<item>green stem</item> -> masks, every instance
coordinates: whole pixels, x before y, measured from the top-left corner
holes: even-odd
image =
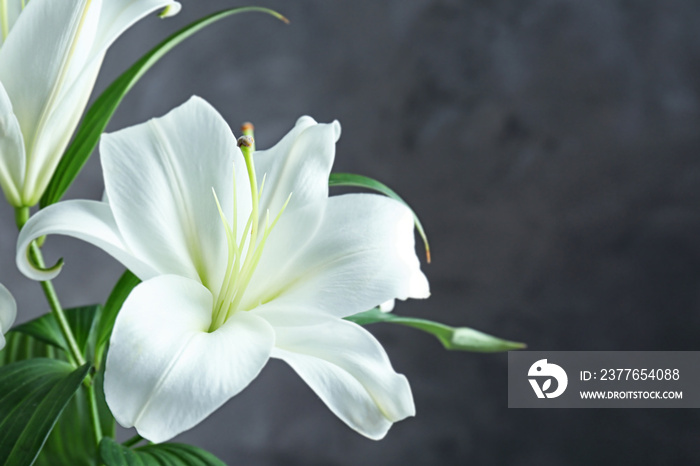
[[[96,445],[100,446],[99,445],[103,437],[101,426],[99,413],[95,391],[94,382],[93,378],[93,383],[89,384],[86,389],[87,391],[89,402],[91,418],[91,421],[96,442]]]
[[[18,230],[21,230],[24,225],[28,220],[30,215],[30,211],[28,207],[24,207],[20,208],[15,208],[15,219]]]
[[[132,447],[132,446],[137,444],[143,440],[145,439],[137,433],[136,435],[127,440],[122,443],[123,446],[128,447]]]
[[[51,281],[47,280],[40,283],[49,304],[52,314],[56,320],[69,348],[69,353],[73,360],[75,367],[79,367],[85,364],[85,360],[79,348],[69,325]],[[36,266],[43,268],[45,267],[43,256],[39,247],[33,242],[29,248],[29,256]],[[15,212],[18,229],[22,228],[29,218],[29,207],[17,208]]]
[[[66,318],[52,283],[50,280],[40,282],[41,286],[48,301],[53,315],[56,320],[67,343],[71,355],[77,363],[77,367],[83,366],[86,362],[80,350]],[[45,265],[41,251],[35,243],[30,244],[30,257],[38,267],[44,268]]]
[[[69,349],[68,358],[75,367],[83,366],[86,362],[79,348],[68,322],[55,290],[51,281],[47,280],[40,283],[49,304],[52,314],[57,322]],[[94,378],[90,377],[84,381],[84,385],[87,392],[89,402],[91,422],[95,437],[96,445],[98,445],[103,437],[94,385]],[[30,244],[29,251],[30,258],[37,267],[46,268],[41,250],[36,241]],[[21,230],[24,225],[28,221],[30,212],[28,207],[16,208],[15,215],[18,229]]]

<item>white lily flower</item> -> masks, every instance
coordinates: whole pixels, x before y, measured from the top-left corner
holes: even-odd
[[[25,253],[32,239],[54,232],[83,239],[107,251],[144,280],[128,297],[117,318],[106,363],[105,390],[107,401],[118,422],[125,427],[135,426],[141,435],[154,442],[164,441],[197,424],[254,380],[270,357],[283,359],[297,372],[340,419],[365,436],[380,440],[394,422],[415,414],[412,394],[405,376],[395,373],[381,344],[364,328],[342,319],[391,299],[426,298],[430,292],[414,249],[413,216],[405,206],[388,198],[367,193],[328,197],[328,180],[340,131],[340,123],[320,124],[306,116],[272,149],[243,155],[223,118],[205,101],[194,98],[165,116],[103,137],[100,146],[106,189],[106,201],[65,201],[48,207],[31,218],[20,234],[17,259],[19,268],[33,279],[47,279],[59,272],[34,270]]]
[[[151,12],[166,9],[168,14],[175,14],[181,6],[175,0],[0,0],[0,30],[2,37],[0,52],[0,184],[8,201],[15,207],[31,206],[37,203],[45,190],[85,108],[107,48],[130,26]]]
[[[16,316],[16,303],[11,293],[0,283],[0,350],[4,349],[5,343],[4,334],[11,328],[14,323]]]

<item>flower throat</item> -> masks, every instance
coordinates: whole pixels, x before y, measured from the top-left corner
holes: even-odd
[[[261,232],[259,222],[259,201],[263,191],[265,182],[264,176],[259,190],[258,187],[253,158],[255,149],[252,124],[247,123],[242,126],[243,134],[236,143],[242,152],[248,174],[251,192],[252,209],[239,241],[237,241],[237,221],[238,215],[236,178],[234,166],[233,181],[233,219],[232,226],[227,220],[215,191],[212,189],[217,206],[226,234],[228,249],[228,259],[225,275],[217,298],[212,311],[212,321],[208,332],[212,332],[219,328],[238,310],[246,289],[261,258],[266,240],[282,214],[291,198],[291,193],[271,224],[268,210],[265,214],[265,223]]]

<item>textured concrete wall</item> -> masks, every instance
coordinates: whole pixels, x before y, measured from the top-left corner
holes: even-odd
[[[123,103],[110,128],[114,130],[163,114],[195,93],[211,101],[234,127],[245,119],[256,122],[259,147],[272,145],[304,113],[323,121],[339,119],[344,126],[335,169],[362,173],[382,180],[404,196],[421,216],[433,245],[433,264],[425,267],[434,294],[429,301],[401,303],[395,311],[472,327],[525,342],[536,350],[698,350],[700,346],[700,4],[694,0],[506,0],[268,1],[260,4],[278,9],[293,21],[288,27],[260,14],[227,19],[184,43],[148,74]],[[695,410],[507,410],[506,356],[445,353],[433,339],[409,329],[377,326],[372,329],[386,347],[395,367],[412,381],[418,416],[395,426],[383,442],[367,441],[340,423],[289,368],[273,361],[251,386],[203,424],[177,439],[206,447],[232,465],[572,464],[687,464],[700,460],[700,414]],[[46,247],[49,257],[66,257],[66,269],[56,283],[66,306],[102,301],[122,269],[104,253],[73,240],[52,237]],[[224,0],[184,0],[181,16],[164,22],[152,17],[129,32],[109,53],[99,86],[103,87],[148,46],[197,17],[237,3]],[[0,279],[18,296],[22,321],[45,311],[45,303],[28,295],[38,288],[15,273],[11,259],[0,269]],[[68,196],[98,198],[103,189],[97,156]],[[13,257],[15,236],[8,207],[1,206],[0,249],[4,262]]]

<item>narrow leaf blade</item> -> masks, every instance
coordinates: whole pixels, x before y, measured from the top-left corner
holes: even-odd
[[[521,349],[525,348],[525,344],[506,340],[466,327],[454,327],[424,319],[399,316],[395,314],[382,312],[379,307],[345,318],[360,325],[365,325],[380,322],[384,322],[408,326],[428,333],[436,337],[447,350],[457,350],[475,352],[497,352]]]
[[[100,305],[87,306],[69,309],[65,311],[67,320],[78,345],[84,356],[89,353],[88,349],[90,341],[100,317],[102,309]]]
[[[101,353],[109,339],[118,313],[131,291],[142,281],[131,272],[127,270],[120,278],[110,294],[103,309],[100,320],[97,326],[96,335],[96,347],[98,352]],[[101,358],[98,354],[94,360],[99,364]]]

